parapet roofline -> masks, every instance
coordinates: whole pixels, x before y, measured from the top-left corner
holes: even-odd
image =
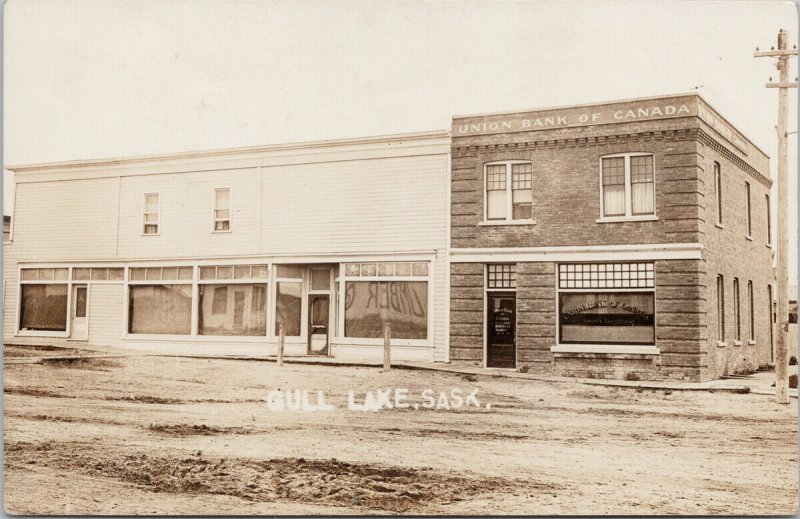
[[[3,169],[16,172],[55,169],[65,169],[89,166],[107,166],[166,161],[177,159],[194,159],[241,154],[270,153],[289,151],[309,150],[375,144],[390,144],[402,141],[445,139],[450,139],[450,130],[434,130],[430,131],[336,139],[319,140],[255,146],[181,152],[113,158],[85,159],[78,160],[4,166]]]
[[[452,117],[452,120],[495,116],[516,115],[559,110],[593,107],[616,104],[642,102],[673,98],[688,97],[694,96],[700,100],[712,110],[714,111],[716,115],[742,135],[752,146],[769,159],[769,155],[742,132],[725,117],[703,96],[697,91],[690,91],[678,93],[634,98],[620,99],[616,99],[598,102],[575,104],[569,105],[551,106],[529,109],[495,112],[491,112],[462,115],[456,115]]]

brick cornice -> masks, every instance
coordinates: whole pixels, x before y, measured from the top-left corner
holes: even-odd
[[[759,182],[768,188],[772,187],[772,181],[759,172],[731,151],[712,136],[701,129],[699,130],[698,139],[701,143],[711,148],[718,153],[723,156]]]

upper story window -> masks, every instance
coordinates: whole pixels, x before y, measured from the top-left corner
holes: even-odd
[[[751,206],[751,191],[749,182],[745,182],[746,206],[747,230],[747,236],[749,239],[752,235],[752,229]]]
[[[603,218],[618,219],[649,217],[655,216],[655,200],[654,159],[652,154],[640,153],[628,153],[601,157],[601,214]]]
[[[714,162],[714,182],[716,206],[716,224],[721,225],[723,220],[722,217],[722,189],[721,168],[719,163]]]
[[[528,222],[532,221],[532,162],[508,161],[486,164],[485,169],[485,220],[490,221],[515,221]]]
[[[230,231],[230,188],[216,188],[214,191],[214,205],[213,210],[214,226],[213,228],[215,232]]]
[[[159,218],[160,208],[159,193],[145,193],[144,196],[143,223],[143,234],[150,235],[155,235],[159,234]]]

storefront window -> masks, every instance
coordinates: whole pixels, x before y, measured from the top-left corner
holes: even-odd
[[[166,334],[187,335],[191,333],[192,286],[188,284],[178,285],[131,285],[129,303],[129,333],[140,334]]]
[[[378,338],[383,336],[383,322],[388,321],[391,326],[391,338],[408,339],[426,339],[428,330],[428,282],[421,281],[347,281],[345,292],[345,336],[355,338]]]
[[[583,344],[650,345],[655,344],[654,294],[655,276],[653,263],[595,263],[591,264],[559,264],[559,343],[564,344]]]
[[[654,294],[650,292],[635,293],[615,292],[593,292],[589,293],[559,293],[560,333],[560,343],[568,344],[655,344],[654,309]]]
[[[296,282],[277,282],[276,293],[276,313],[275,334],[278,335],[281,323],[283,323],[285,336],[301,336],[302,300],[302,283]]]
[[[251,336],[264,336],[266,332],[266,301],[267,285],[232,284],[228,285],[210,284],[200,284],[199,289],[199,297],[198,334],[203,335]]]
[[[20,330],[54,331],[65,332],[67,320],[67,296],[68,288],[67,284],[21,284]]]

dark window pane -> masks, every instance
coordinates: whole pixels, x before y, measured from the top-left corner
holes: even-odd
[[[20,330],[66,331],[67,311],[67,284],[22,284],[21,289]]]
[[[564,344],[632,344],[649,345],[655,343],[654,312],[654,294],[650,292],[640,293],[629,293],[615,292],[609,293],[594,292],[590,293],[563,293],[559,295],[559,308],[560,342]]]
[[[81,318],[86,317],[87,295],[87,287],[76,287],[75,292],[75,318]]]
[[[262,336],[266,335],[266,284],[256,285],[241,284],[221,285],[208,285],[200,284],[199,289],[199,301],[198,334],[203,335],[219,335]]]
[[[191,324],[192,286],[188,285],[130,285],[129,314],[129,333],[154,334],[173,334],[186,335],[190,334]]]
[[[285,336],[300,336],[301,332],[301,321],[302,287],[301,283],[291,282],[279,282],[277,285],[276,298],[276,312],[275,335],[279,334],[279,326],[283,322]]]
[[[427,297],[428,289],[428,282],[380,281],[372,282],[347,282],[345,298],[345,336],[357,338],[378,338],[383,336],[383,321],[388,320],[391,325],[391,338],[410,339],[427,339],[428,305]]]

